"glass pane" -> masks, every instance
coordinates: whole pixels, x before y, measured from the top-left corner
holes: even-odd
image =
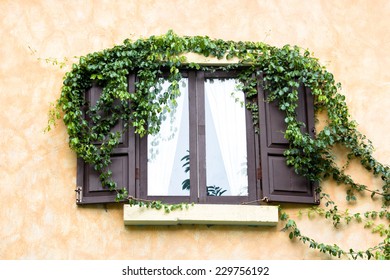
[[[182,79],[180,88],[181,94],[177,99],[177,106],[171,112],[167,112],[161,126],[159,133],[155,135],[148,135],[148,195],[162,195],[189,196],[189,172],[186,168],[189,164],[189,157],[185,157],[189,154],[189,130],[188,91],[188,79]],[[169,87],[169,82],[165,81],[162,86],[161,94]],[[188,159],[188,165],[186,164]]]
[[[205,84],[205,109],[206,131],[206,182],[208,195],[217,195],[244,196],[248,195],[247,158],[245,109],[244,96],[243,92],[237,89],[239,82],[234,79],[206,79]]]

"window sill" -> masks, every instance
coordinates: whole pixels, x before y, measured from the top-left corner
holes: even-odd
[[[191,224],[222,225],[236,225],[259,226],[275,226],[278,222],[278,206],[260,206],[238,205],[222,205],[198,204],[191,206],[187,209],[179,210],[175,210],[167,213],[163,210],[149,209],[144,207],[124,205],[124,225],[168,225]]]

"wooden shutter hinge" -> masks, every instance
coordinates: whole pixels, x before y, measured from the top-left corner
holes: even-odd
[[[82,188],[81,186],[77,186],[75,191],[76,193],[76,203],[81,203],[82,201]]]

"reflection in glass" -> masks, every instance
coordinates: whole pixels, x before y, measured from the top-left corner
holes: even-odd
[[[243,91],[237,91],[238,81],[234,79],[207,79],[205,82],[205,109],[206,131],[206,178],[208,191],[208,195],[221,195],[242,196],[246,196],[248,192],[247,161],[246,128],[244,96]]]
[[[182,79],[180,88],[181,94],[177,99],[177,105],[174,110],[166,113],[165,119],[163,119],[159,133],[148,136],[148,164],[147,168],[148,176],[148,195],[189,195],[189,190],[182,190],[182,183],[189,178],[189,172],[186,172],[182,159],[188,154],[189,146],[188,86],[188,79]],[[162,85],[161,93],[165,92],[169,86],[169,82],[165,81]]]

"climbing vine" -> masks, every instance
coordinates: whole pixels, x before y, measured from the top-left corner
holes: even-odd
[[[284,230],[289,232],[290,238],[296,238],[304,243],[308,242],[310,247],[337,256],[348,255],[353,258],[363,257],[390,258],[390,229],[388,223],[390,216],[387,210],[390,202],[390,169],[373,158],[373,147],[370,141],[357,130],[357,124],[351,120],[344,96],[339,93],[340,85],[336,83],[332,74],[308,51],[295,46],[276,47],[260,42],[240,42],[212,39],[206,36],[181,37],[170,31],[164,35],[133,41],[125,40],[123,44],[112,48],[82,56],[65,75],[61,94],[54,108],[50,111],[48,131],[61,116],[69,133],[69,145],[77,154],[99,172],[102,185],[117,192],[118,200],[127,197],[126,191],[116,184],[112,179],[112,173],[108,168],[110,164],[110,154],[117,145],[122,134],[131,127],[141,136],[158,132],[164,115],[175,107],[176,99],[179,95],[180,68],[208,70],[225,70],[240,69],[239,77],[247,100],[247,107],[252,113],[255,126],[258,128],[258,108],[256,102],[251,102],[257,95],[257,75],[263,75],[264,88],[269,94],[267,102],[278,101],[279,109],[285,113],[285,122],[287,127],[284,135],[291,145],[284,153],[288,165],[293,166],[297,172],[312,181],[319,182],[327,178],[333,178],[336,182],[347,186],[347,201],[356,201],[358,192],[369,192],[371,197],[381,196],[382,210],[351,214],[347,212],[341,213],[333,200],[318,187],[325,208],[316,207],[310,210],[312,214],[316,214],[332,220],[335,226],[342,222],[369,220],[365,224],[385,238],[382,243],[365,251],[343,250],[336,245],[321,244],[310,238],[301,234],[294,220],[289,218],[286,213],[281,213],[281,220],[285,222]],[[315,139],[300,130],[303,125],[296,118],[298,87],[302,84],[310,89],[315,98],[315,113],[325,111],[329,119],[323,130],[317,132]],[[364,168],[383,181],[381,189],[371,189],[367,186],[355,182],[351,176],[345,173],[345,169],[337,165],[332,149],[336,144],[343,145],[348,151],[347,160],[358,159]],[[186,60],[186,52],[226,59],[237,58],[238,62],[211,68]],[[102,94],[95,105],[88,106],[84,98],[84,92],[94,84],[103,87]],[[127,78],[130,73],[137,73],[137,80],[134,93],[128,91]],[[170,85],[166,92],[160,93],[161,75],[167,71]],[[162,204],[131,199],[131,203],[147,205],[153,208],[163,208]],[[124,124],[124,130],[116,133],[110,131],[120,119]],[[370,220],[378,216],[387,222],[376,226]],[[93,145],[98,141],[102,145]]]
[[[164,213],[169,213],[172,211],[178,210],[189,209],[190,204],[192,206],[195,204],[193,203],[191,204],[186,203],[168,204],[163,203],[160,201],[135,198],[131,196],[128,197],[129,201],[129,205],[132,206],[138,205],[140,207],[144,207],[152,209],[160,210],[162,209],[166,212]]]

